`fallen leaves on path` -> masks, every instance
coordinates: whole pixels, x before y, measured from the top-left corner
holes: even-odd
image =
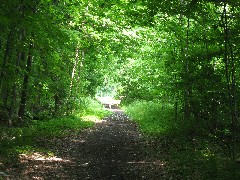
[[[6,173],[10,175],[7,179],[50,179],[77,179],[81,180],[88,179],[110,180],[131,179],[163,179],[167,176],[166,163],[159,159],[154,159],[147,155],[148,150],[146,150],[147,145],[138,129],[137,125],[121,111],[117,110],[111,115],[96,123],[94,127],[61,139],[39,139],[39,145],[52,151],[54,155],[50,155],[40,152],[35,152],[28,154],[20,154],[20,162],[8,168]]]

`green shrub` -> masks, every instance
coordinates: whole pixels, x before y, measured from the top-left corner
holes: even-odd
[[[74,115],[66,116],[53,119],[49,120],[33,120],[25,127],[14,127],[10,128],[6,127],[0,127],[0,160],[5,159],[6,161],[10,161],[14,158],[13,162],[17,158],[18,154],[26,150],[30,151],[36,149],[41,149],[41,145],[39,142],[47,141],[53,138],[63,137],[75,132],[81,131],[83,129],[88,128],[93,126],[96,121],[101,119],[105,116],[109,114],[110,112],[104,109],[101,104],[94,100],[90,98],[82,98],[78,105],[77,110]]]
[[[156,136],[162,134],[164,134],[172,130],[176,127],[176,123],[173,120],[172,113],[173,115],[173,108],[171,104],[163,103],[161,103],[157,101],[136,101],[132,103],[125,107],[126,111],[126,113],[138,123],[141,129],[145,134],[150,135]]]
[[[91,127],[93,124],[93,122],[90,122],[84,121],[80,118],[75,116],[68,116],[70,117],[65,117],[61,118],[53,119],[46,121],[34,121],[32,127],[28,130],[31,132],[30,136],[33,136],[38,137],[36,136],[45,137],[59,137],[67,135],[67,134],[70,130],[73,131],[78,131],[85,128]]]
[[[90,97],[84,97],[80,99],[79,98],[78,106],[78,110],[76,112],[80,117],[92,115],[96,116],[101,119],[102,118],[110,114],[111,112],[104,109],[102,105],[96,100]]]

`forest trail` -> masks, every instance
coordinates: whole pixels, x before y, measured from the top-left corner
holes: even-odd
[[[8,170],[7,174],[11,175],[7,179],[36,179],[40,180],[45,179],[53,180],[58,179],[68,179],[83,180],[87,179],[94,180],[118,180],[159,179],[165,179],[166,173],[164,161],[154,159],[146,154],[148,146],[142,137],[135,123],[128,118],[121,110],[114,110],[113,114],[103,119],[102,122],[97,123],[94,127],[63,139],[58,139],[52,140],[43,145],[43,148],[47,148],[54,152],[55,157],[46,157],[40,154],[35,153],[30,157],[22,157],[21,164]]]

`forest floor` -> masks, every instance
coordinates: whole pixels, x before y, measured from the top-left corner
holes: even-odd
[[[39,144],[43,149],[47,149],[54,153],[51,154],[47,153],[33,152],[30,154],[21,154],[19,162],[6,168],[4,172],[6,176],[0,176],[0,179],[20,180],[31,179],[43,180],[68,179],[83,180],[87,179],[94,180],[113,180],[162,179],[172,179],[168,171],[167,163],[158,157],[160,152],[155,153],[154,146],[142,136],[136,124],[132,121],[120,110],[115,109],[113,114],[105,118],[93,127],[77,133],[72,133],[72,135],[64,138],[48,139],[43,139],[39,138]]]

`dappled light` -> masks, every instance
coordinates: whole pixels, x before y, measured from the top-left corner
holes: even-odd
[[[59,158],[61,157],[52,156],[48,156],[44,154],[43,154],[40,152],[35,152],[31,154],[19,154],[20,162],[21,163],[22,163],[26,162],[30,160],[35,161],[53,162],[70,162],[70,160]]]
[[[1,0],[0,7],[0,152],[0,180],[7,178],[11,180],[20,179],[94,179],[106,180],[147,179],[201,179],[240,179],[240,26],[240,0],[114,0],[110,1],[94,0]]]
[[[130,161],[126,163],[131,164],[152,164],[158,166],[163,166],[166,164],[161,161],[147,162],[149,161]]]
[[[18,177],[25,179],[44,179],[48,178],[75,179],[83,179],[87,178],[92,179],[101,178],[99,179],[110,178],[108,179],[117,178],[131,179],[135,177],[141,178],[146,177],[150,177],[154,178],[167,175],[167,168],[165,160],[155,159],[154,160],[144,154],[150,149],[145,146],[145,141],[138,130],[137,124],[130,120],[128,116],[119,110],[120,111],[113,111],[112,114],[103,118],[101,124],[98,120],[93,128],[64,137],[45,140],[47,142],[45,145],[41,144],[42,151],[30,147],[26,147],[23,153],[19,154],[19,162],[20,169],[15,167],[8,169],[6,173],[8,174],[10,179],[14,179]]]
[[[90,122],[99,123],[105,122],[105,120],[101,119],[98,118],[100,117],[94,116],[90,115],[92,116],[83,116],[82,119],[84,121]]]

